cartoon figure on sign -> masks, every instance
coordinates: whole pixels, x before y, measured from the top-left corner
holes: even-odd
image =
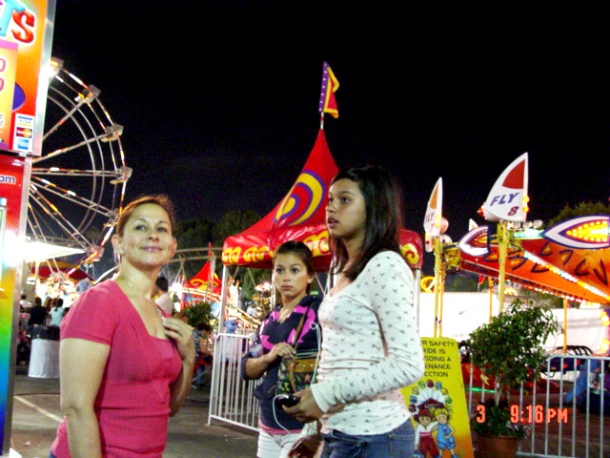
[[[415,426],[416,438],[416,457],[423,458],[441,458],[443,450],[450,450],[453,458],[457,456],[455,452],[456,442],[454,435],[455,429],[447,422],[453,411],[453,401],[447,389],[443,386],[442,382],[431,379],[419,381],[411,391],[409,398],[409,409],[413,414],[413,420],[417,422]]]
[[[454,451],[456,445],[454,435],[454,428],[449,423],[449,414],[446,408],[440,408],[435,410],[434,411],[434,417],[437,423],[436,429],[438,433],[436,437],[438,446],[441,449],[441,456],[444,450],[449,450],[451,453],[451,458],[458,458]]]
[[[414,417],[418,424],[415,429],[415,449],[421,453],[418,456],[425,458],[429,457],[436,458],[440,457],[439,451],[432,435],[432,433],[435,429],[437,425],[437,422],[432,420],[432,414],[426,409],[422,409]]]

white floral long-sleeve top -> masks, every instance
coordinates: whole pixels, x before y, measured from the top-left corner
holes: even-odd
[[[335,294],[327,294],[318,310],[323,335],[322,350],[316,383],[311,385],[313,395],[317,403],[325,413],[322,419],[323,433],[336,429],[348,434],[381,434],[393,430],[409,418],[410,414],[400,389],[420,379],[424,372],[423,350],[417,328],[413,297],[414,291],[414,277],[406,262],[395,252],[386,251],[376,255],[371,259],[355,281]]]

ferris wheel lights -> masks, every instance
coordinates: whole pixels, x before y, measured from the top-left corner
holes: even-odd
[[[123,131],[123,126],[118,124],[114,124],[111,126],[106,126],[105,129],[106,137],[101,139],[102,142],[106,142],[116,140],[122,135]]]
[[[111,184],[119,184],[127,182],[127,181],[131,178],[133,169],[129,167],[125,167],[119,170],[119,172],[123,172],[122,173],[120,177],[110,181]]]
[[[51,57],[50,61],[50,65],[53,70],[57,75],[62,68],[63,70],[64,63],[63,59],[62,59],[55,57]]]
[[[90,264],[94,262],[96,262],[100,260],[104,252],[103,247],[93,246],[89,246],[86,251],[87,255],[86,259],[82,262],[85,264]]]
[[[63,66],[63,60],[61,59],[55,58],[51,58],[49,67],[47,69],[47,75],[49,82],[53,79],[58,76],[59,72],[62,70]]]
[[[125,178],[131,174],[126,172],[120,137],[122,127],[116,127],[100,100],[100,90],[94,86],[86,84],[79,78],[67,70],[61,59],[52,58],[50,64],[43,69],[49,83],[48,104],[45,115],[46,123],[43,138],[43,155],[33,159],[32,176],[29,187],[27,232],[35,239],[45,240],[51,237],[63,246],[79,246],[92,263],[98,260],[103,252],[103,246],[111,236],[116,218],[116,208],[121,209],[126,187]],[[103,227],[102,231],[87,231],[90,227]],[[110,180],[120,178],[121,184],[110,184]],[[40,167],[42,160],[47,160],[48,168]],[[61,163],[50,164],[61,155]],[[88,184],[91,190],[82,195]]]
[[[101,92],[99,89],[94,86],[90,85],[90,86],[84,88],[83,93],[79,92],[77,98],[75,98],[75,102],[80,102],[88,104],[92,103],[98,97]]]

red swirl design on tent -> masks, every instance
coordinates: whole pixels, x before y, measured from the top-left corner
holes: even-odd
[[[313,171],[308,170],[304,170],[299,177],[287,196],[283,200],[274,218],[274,223],[278,226],[292,226],[301,224],[307,221],[322,208],[327,196],[327,186],[322,177]]]
[[[329,268],[331,257],[328,232],[325,221],[325,203],[331,180],[338,173],[338,168],[329,150],[323,130],[320,128],[315,144],[297,180],[288,193],[272,211],[251,227],[236,235],[228,237],[223,244],[222,261],[224,265],[238,265],[259,268],[272,268],[273,250],[282,243],[291,240],[301,240],[310,247],[314,255],[314,266],[317,271],[325,271]],[[421,235],[403,228],[400,235],[401,250],[407,262],[412,268],[421,269],[423,262],[423,244]]]

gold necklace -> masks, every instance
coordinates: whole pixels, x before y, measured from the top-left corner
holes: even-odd
[[[134,286],[132,282],[129,279],[124,273],[120,273],[119,276],[124,279],[133,292],[137,292],[139,291],[134,287]],[[165,316],[161,311],[159,307],[156,303],[157,302],[153,301],[155,303],[154,307],[157,313],[163,321],[164,318],[165,320]],[[146,302],[147,301],[148,301],[145,296],[144,298]]]

